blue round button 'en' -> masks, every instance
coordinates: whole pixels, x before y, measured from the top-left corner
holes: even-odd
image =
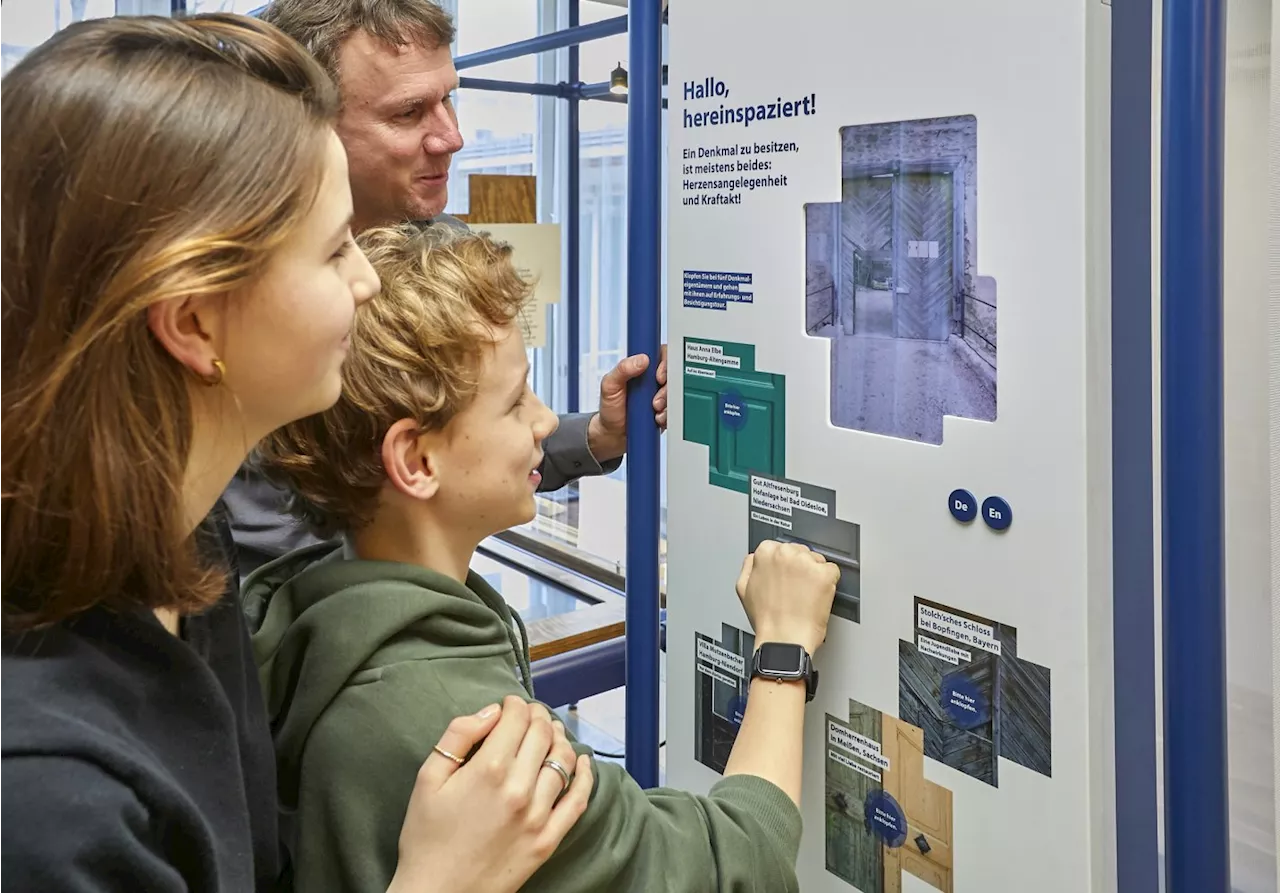
[[[983,520],[991,529],[999,531],[1007,529],[1012,524],[1012,512],[1007,502],[1002,498],[995,496],[990,496],[983,501],[981,511]]]
[[[972,493],[964,489],[956,489],[949,494],[948,505],[950,512],[956,520],[965,523],[971,522],[977,516],[977,505],[976,500]]]

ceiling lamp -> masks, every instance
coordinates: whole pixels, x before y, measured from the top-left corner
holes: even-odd
[[[610,78],[609,93],[616,95],[624,95],[628,93],[628,75],[626,70],[619,62],[617,67],[613,71]]]

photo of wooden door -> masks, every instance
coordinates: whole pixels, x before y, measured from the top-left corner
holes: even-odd
[[[917,340],[945,341],[951,333],[956,294],[955,211],[954,178],[951,172],[901,173],[895,178],[896,218],[894,245],[894,332],[896,337]]]
[[[884,893],[902,893],[902,871],[909,872],[944,893],[953,893],[952,852],[952,791],[925,779],[923,729],[886,715],[882,719],[882,753],[889,761],[890,769],[882,773],[884,791],[896,800],[906,817],[908,827],[906,839],[901,847],[884,849]]]
[[[887,874],[885,866],[886,850],[879,836],[874,832],[865,819],[864,806],[869,796],[882,790],[882,784],[865,773],[860,773],[828,757],[826,768],[826,801],[825,805],[826,869],[862,893],[884,893]],[[848,723],[827,715],[826,723],[834,722],[872,741],[880,740],[882,717],[881,713],[857,702],[851,702]]]

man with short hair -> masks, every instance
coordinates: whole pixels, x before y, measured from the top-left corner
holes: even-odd
[[[459,82],[450,51],[455,29],[450,15],[429,0],[274,0],[260,16],[298,41],[325,67],[341,90],[342,106],[336,130],[346,148],[354,209],[353,231],[407,221],[462,227],[463,223],[445,214],[451,157],[464,146],[451,97]],[[626,385],[648,367],[648,357],[634,356],[623,360],[601,381],[598,413],[561,415],[557,431],[545,443],[541,491],[556,490],[583,476],[605,474],[617,469],[626,448]],[[317,540],[286,514],[288,495],[265,479],[251,460],[241,469],[224,495],[243,576],[264,562]],[[653,403],[657,425],[666,430],[665,358],[657,367],[659,390]]]

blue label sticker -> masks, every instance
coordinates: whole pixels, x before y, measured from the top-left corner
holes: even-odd
[[[1011,509],[1005,500],[997,496],[989,496],[982,503],[981,513],[984,521],[991,529],[1000,531],[1007,529],[1012,524],[1012,514]]]
[[[970,491],[963,489],[956,489],[949,494],[948,505],[950,512],[956,520],[965,523],[972,521],[977,516],[977,506],[976,499]]]
[[[891,794],[882,790],[873,790],[868,793],[864,802],[864,817],[868,829],[879,837],[890,848],[902,847],[907,836],[907,821],[903,810]]]
[[[962,673],[954,673],[943,679],[940,694],[940,706],[956,726],[962,729],[971,730],[986,724],[990,717],[989,701],[977,685]]]
[[[727,712],[730,719],[736,726],[741,726],[745,713],[747,702],[746,696],[735,696],[729,703],[727,707]]]
[[[746,402],[740,392],[731,388],[719,393],[719,413],[723,425],[730,430],[737,431],[742,429],[746,424],[748,412]]]

